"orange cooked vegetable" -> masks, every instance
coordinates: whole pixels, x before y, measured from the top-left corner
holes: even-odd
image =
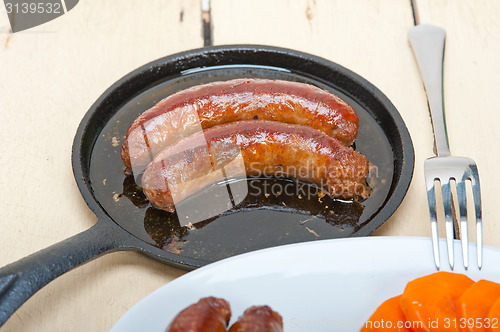
[[[500,331],[500,298],[498,298],[491,307],[489,313],[487,317],[489,318],[489,330],[487,331]]]
[[[421,323],[414,326],[414,331],[460,331],[459,322],[455,305],[456,300],[475,282],[465,275],[447,272],[438,272],[410,281],[407,285],[401,297],[400,303],[403,313],[408,321]]]
[[[459,298],[456,303],[456,309],[458,314],[460,325],[463,331],[488,331],[487,327],[491,325],[489,319],[486,319],[492,306],[500,296],[500,284],[485,280],[480,280],[469,287]]]
[[[400,299],[401,295],[394,297],[389,299],[382,303],[363,326],[360,332],[379,331],[385,330],[396,331],[413,331],[410,329],[405,327],[406,320],[400,306]]]

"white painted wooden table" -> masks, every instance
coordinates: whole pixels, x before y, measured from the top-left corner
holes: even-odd
[[[70,162],[73,137],[80,121],[90,106],[108,86],[135,68],[157,58],[180,51],[203,46],[201,0],[107,0],[82,0],[73,10],[53,21],[23,32],[11,34],[5,9],[0,5],[0,226],[0,267],[89,228],[96,220],[82,199],[74,181]],[[430,232],[423,174],[423,160],[432,155],[433,138],[422,82],[407,40],[407,30],[414,24],[410,0],[252,0],[211,0],[212,39],[214,44],[254,43],[288,47],[321,56],[353,70],[373,83],[387,95],[402,115],[409,129],[415,147],[416,163],[413,182],[401,207],[374,235],[429,236]],[[491,0],[435,1],[417,0],[421,22],[443,26],[447,32],[445,68],[445,97],[449,135],[452,154],[472,157],[478,164],[482,182],[485,244],[500,246],[500,213],[497,206],[498,168],[500,161],[497,144],[500,140],[497,97],[500,93],[500,2]],[[55,280],[27,301],[6,323],[1,331],[106,331],[134,304],[152,291],[185,273],[133,252],[121,252],[107,255],[72,271]]]

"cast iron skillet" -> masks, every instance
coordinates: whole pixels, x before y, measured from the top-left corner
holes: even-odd
[[[179,268],[192,269],[238,253],[282,244],[328,238],[369,235],[389,218],[400,204],[410,184],[414,165],[414,154],[411,139],[402,119],[393,105],[377,88],[356,74],[334,63],[315,56],[291,50],[265,46],[236,45],[203,48],[168,56],[138,68],[111,86],[93,105],[82,120],[74,139],[72,161],[75,179],[85,201],[98,218],[97,223],[88,230],[0,269],[0,326],[23,303],[38,290],[60,275],[88,261],[107,253],[120,250],[135,250]],[[292,80],[310,83],[335,92],[354,107],[360,119],[360,132],[355,148],[366,155],[376,166],[370,179],[374,192],[367,201],[357,204],[333,201],[328,198],[300,200],[277,194],[262,203],[253,201],[220,216],[198,224],[198,229],[188,230],[180,226],[175,218],[153,208],[141,198],[133,179],[125,177],[119,154],[120,145],[128,127],[135,117],[167,95],[190,86],[217,80],[226,80],[237,77],[257,77]]]

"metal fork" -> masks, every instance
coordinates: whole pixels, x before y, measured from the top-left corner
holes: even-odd
[[[409,29],[408,36],[420,70],[427,96],[433,127],[435,143],[435,156],[425,160],[424,167],[431,224],[432,241],[436,268],[440,270],[439,240],[436,206],[436,196],[435,185],[436,181],[440,182],[444,209],[447,248],[449,264],[453,271],[454,265],[454,236],[461,238],[463,261],[466,270],[469,265],[466,184],[467,180],[471,181],[472,191],[472,198],[474,202],[477,233],[477,257],[478,269],[482,268],[482,220],[480,186],[478,172],[476,164],[473,160],[468,158],[451,156],[448,141],[444,110],[443,89],[443,66],[445,39],[446,35],[445,30],[439,27],[425,24],[420,24]],[[457,216],[453,205],[454,199],[458,200],[459,212]],[[456,181],[456,198],[452,193],[452,180]]]

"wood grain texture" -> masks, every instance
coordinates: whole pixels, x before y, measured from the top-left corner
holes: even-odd
[[[0,155],[1,210],[0,243],[0,267],[88,228],[95,223],[95,217],[86,206],[76,186],[71,169],[71,147],[78,124],[90,106],[106,88],[133,69],[157,58],[180,51],[202,46],[200,7],[199,0],[169,0],[125,1],[82,1],[71,11],[57,19],[24,32],[11,34],[4,28],[9,25],[2,5],[0,11],[0,60],[2,71],[0,78],[0,138],[3,143]],[[107,331],[125,311],[150,292],[183,273],[135,253],[115,253],[96,260],[61,277],[39,292],[11,317],[1,331]]]

